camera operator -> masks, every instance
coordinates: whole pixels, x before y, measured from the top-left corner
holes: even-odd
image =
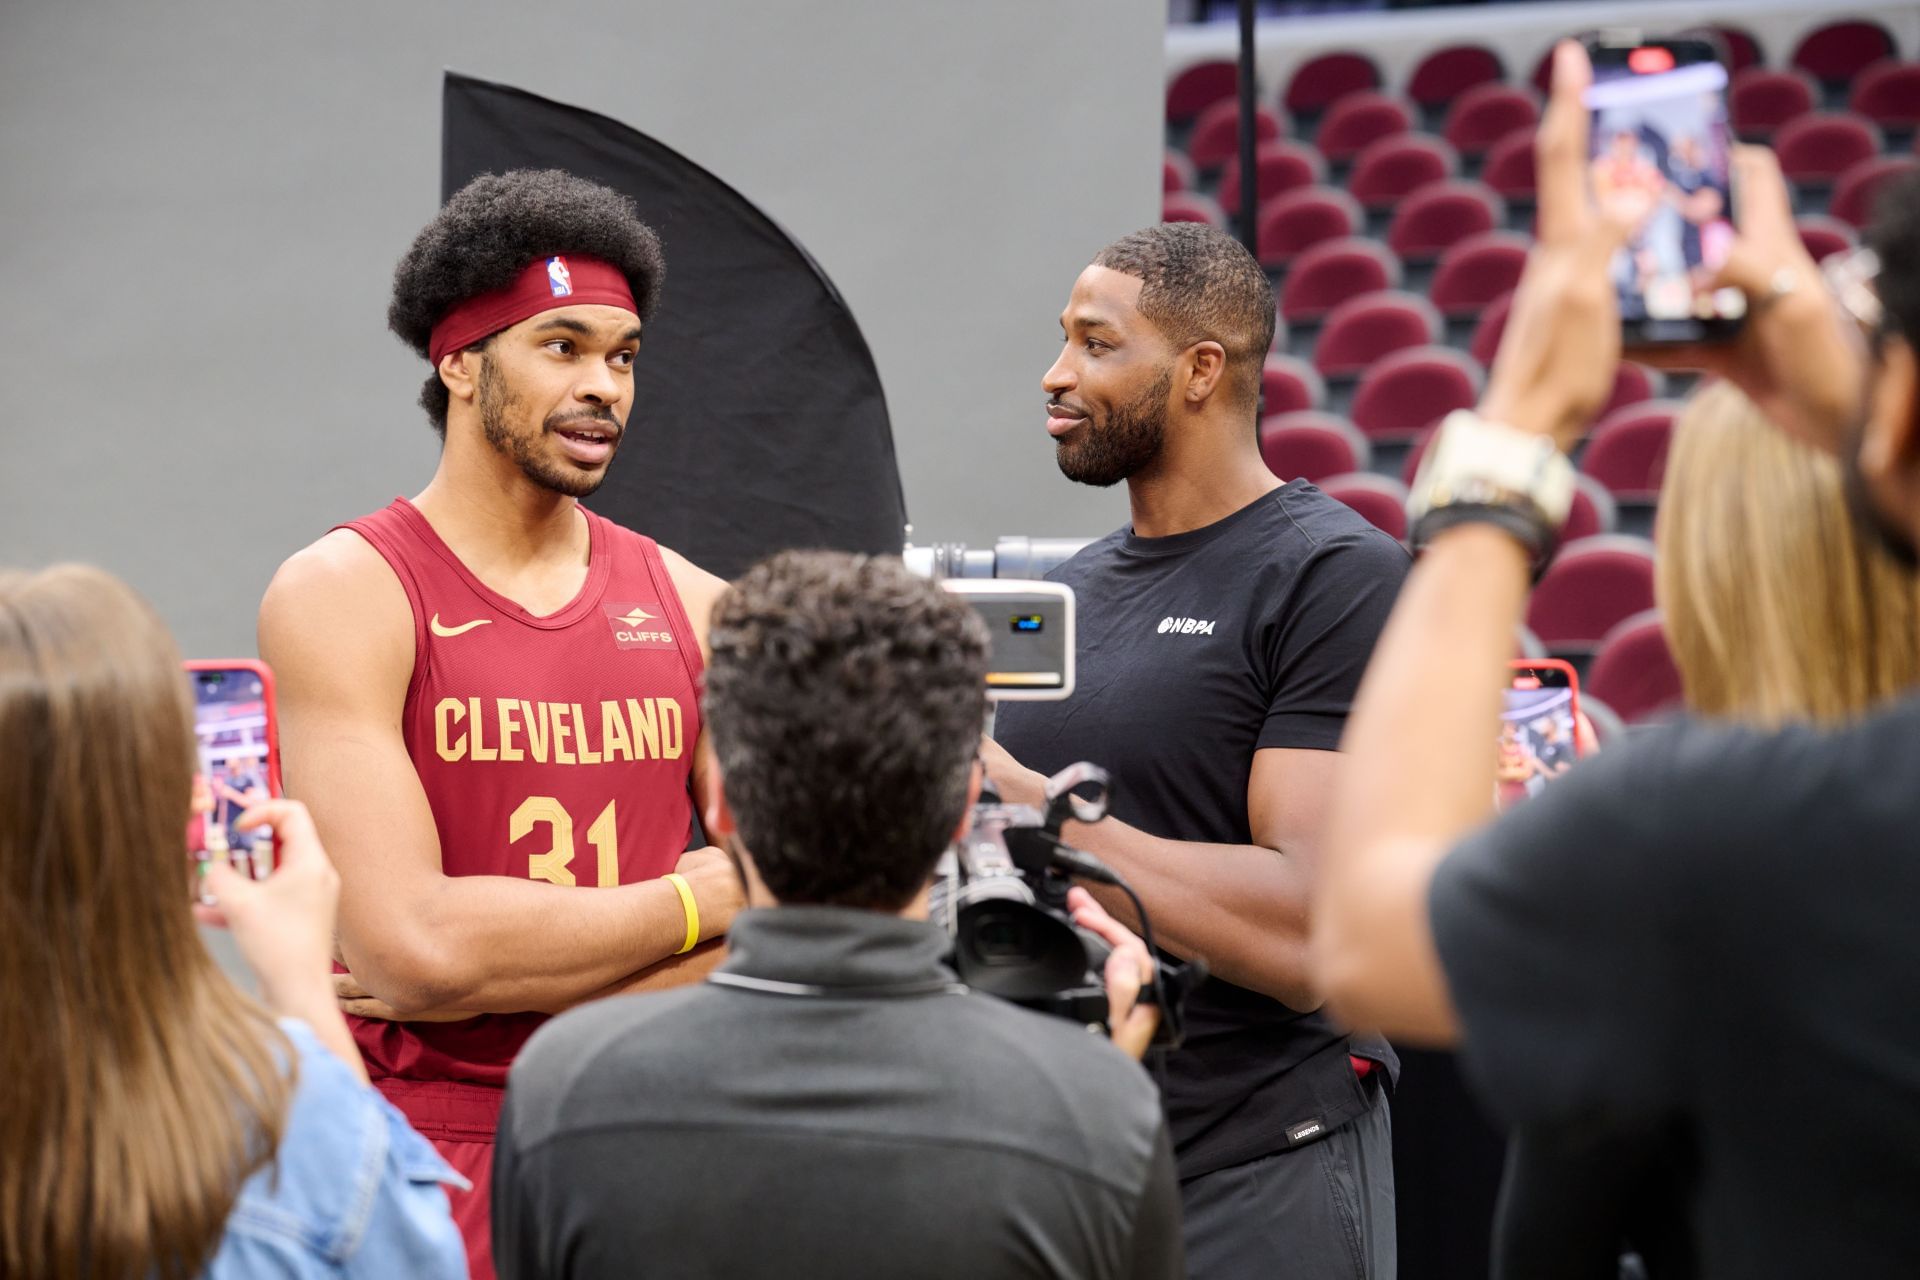
[[[1129,1056],[1074,1024],[967,991],[943,962],[951,941],[926,919],[930,876],[943,850],[966,827],[982,780],[976,757],[985,709],[986,633],[967,604],[889,559],[787,552],[752,569],[722,596],[713,614],[705,703],[717,764],[701,798],[708,831],[735,857],[752,908],[734,919],[727,962],[707,983],[653,996],[610,999],[567,1013],[536,1034],[515,1065],[500,1123],[493,1186],[494,1255],[502,1277],[675,1276],[1165,1277],[1183,1274],[1170,1144],[1151,1080]],[[1106,971],[1114,1036],[1137,1058],[1153,1034],[1157,1011],[1135,1003],[1151,965],[1145,947],[1080,890],[1073,891],[1074,920],[1114,945]]]
[[[1077,593],[1077,693],[1067,701],[1000,706],[987,767],[1004,798],[1036,804],[1043,776],[1084,758],[1109,770],[1115,781],[1113,816],[1096,826],[1068,824],[1068,838],[1121,873],[1139,892],[1163,946],[1207,961],[1213,974],[1187,1004],[1187,1040],[1157,1062],[1178,1159],[1188,1266],[1201,1279],[1270,1275],[1283,1264],[1303,1275],[1392,1276],[1396,1257],[1386,1082],[1398,1062],[1378,1039],[1354,1040],[1323,1017],[1306,968],[1308,910],[1326,799],[1343,762],[1335,752],[1358,681],[1408,566],[1399,544],[1304,481],[1281,482],[1265,465],[1256,440],[1261,371],[1274,331],[1274,294],[1259,264],[1230,236],[1193,223],[1142,229],[1105,248],[1078,278],[1062,317],[1065,348],[1043,380],[1058,465],[1069,480],[1103,486],[1126,481],[1132,520],[1050,574]]]
[[[1533,568],[1550,545],[1570,475],[1552,440],[1570,438],[1607,393],[1621,337],[1607,263],[1624,230],[1585,190],[1588,62],[1577,44],[1557,49],[1552,100],[1539,137],[1540,233],[1480,413],[1448,420],[1414,496],[1423,551],[1367,675],[1346,742],[1353,767],[1338,790],[1316,917],[1316,968],[1337,1011],[1407,1038],[1460,1046],[1484,1100],[1507,1121],[1601,1134],[1660,1127],[1682,1134],[1690,1150],[1682,1205],[1703,1276],[1909,1275],[1920,1265],[1920,1225],[1910,1191],[1920,1180],[1920,1026],[1913,1004],[1920,955],[1911,916],[1920,894],[1920,791],[1902,782],[1920,737],[1920,703],[1910,698],[1831,732],[1682,725],[1608,752],[1529,804],[1484,827],[1499,673]],[[1744,147],[1735,157],[1741,231],[1719,279],[1749,296],[1744,334],[1704,361],[1745,391],[1777,427],[1841,454],[1864,518],[1907,554],[1920,521],[1920,189],[1891,190],[1872,236],[1879,286],[1829,293],[1795,233],[1786,186],[1770,152]]]

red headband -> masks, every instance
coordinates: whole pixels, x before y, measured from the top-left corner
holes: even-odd
[[[507,286],[460,301],[434,325],[430,335],[429,358],[436,367],[444,356],[543,312],[573,305],[611,305],[639,314],[627,279],[617,268],[601,260],[581,255],[555,255],[531,261]]]

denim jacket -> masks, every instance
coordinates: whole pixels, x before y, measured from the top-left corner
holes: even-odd
[[[243,1184],[221,1240],[202,1275],[208,1280],[405,1277],[409,1280],[464,1280],[469,1274],[461,1237],[451,1218],[443,1184],[468,1185],[382,1096],[356,1078],[301,1021],[281,1020],[298,1058],[299,1075],[275,1161],[258,1170]]]

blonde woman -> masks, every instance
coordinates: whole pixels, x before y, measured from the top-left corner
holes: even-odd
[[[1850,513],[1838,462],[1773,428],[1738,387],[1718,382],[1696,392],[1677,421],[1663,483],[1656,537],[1656,590],[1690,712],[1772,728],[1794,722],[1835,723],[1856,717],[1920,684],[1920,588]],[[1497,1219],[1495,1277],[1553,1275],[1563,1280],[1615,1280],[1622,1243],[1640,1254],[1653,1280],[1693,1274],[1697,1264],[1678,1209],[1688,1179],[1686,1135],[1654,1127],[1605,1135],[1526,1129],[1514,1135]]]
[[[1663,486],[1658,528],[1657,593],[1690,711],[1774,728],[1791,721],[1837,722],[1849,719],[1920,682],[1920,594],[1913,579],[1860,527],[1849,511],[1838,461],[1772,428],[1739,388],[1719,382],[1696,393],[1677,422]]]
[[[463,1254],[440,1183],[456,1176],[368,1085],[333,996],[328,968],[338,881],[302,805],[267,800],[239,820],[248,829],[270,821],[281,839],[280,870],[259,884],[216,865],[204,881],[215,906],[198,908],[206,921],[227,926],[261,982],[260,1001],[241,993],[217,969],[195,932],[186,841],[196,760],[187,687],[171,637],[148,607],[118,581],[96,570],[66,566],[31,575],[0,573],[0,974],[0,1275],[52,1280],[174,1280],[179,1277],[466,1276]]]

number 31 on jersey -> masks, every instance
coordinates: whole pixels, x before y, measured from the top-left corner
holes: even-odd
[[[510,843],[516,843],[529,835],[537,825],[546,825],[550,831],[550,847],[546,852],[530,855],[528,861],[528,878],[573,887],[578,883],[571,866],[575,856],[574,818],[557,799],[545,796],[528,796],[510,815]],[[618,847],[616,829],[616,802],[610,800],[588,828],[586,837],[597,855],[597,886],[610,887],[619,884]]]

